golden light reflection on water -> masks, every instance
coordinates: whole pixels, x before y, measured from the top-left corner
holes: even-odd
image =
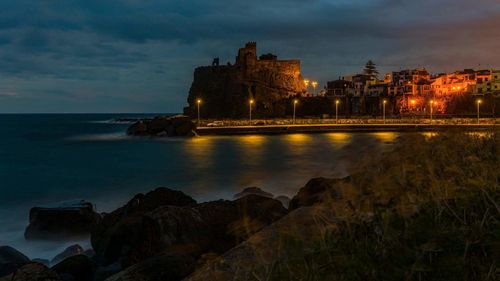
[[[252,165],[256,165],[260,163],[263,159],[265,151],[265,144],[268,140],[268,138],[264,136],[256,135],[250,135],[246,136],[241,136],[237,138],[238,145],[240,145],[242,149],[241,150],[243,157],[244,161],[248,164]]]
[[[420,133],[427,139],[429,139],[435,137],[439,135],[439,133],[435,132],[422,132],[424,133]]]
[[[378,140],[384,142],[393,142],[398,137],[398,133],[394,132],[376,132],[369,134],[373,136]]]
[[[209,168],[213,163],[213,159],[214,139],[210,137],[194,137],[186,140],[185,145],[185,149],[186,153],[191,159],[193,164],[201,168]]]
[[[324,135],[335,144],[338,145],[338,144],[345,145],[351,142],[352,136],[352,134],[346,133],[329,133]]]
[[[467,132],[468,135],[481,138],[487,137],[491,135],[491,133],[487,132]]]
[[[295,154],[302,154],[306,152],[308,150],[312,140],[311,136],[307,134],[289,134],[284,137],[284,141],[286,142],[288,148]]]

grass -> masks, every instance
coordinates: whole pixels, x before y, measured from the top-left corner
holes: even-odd
[[[261,267],[252,275],[257,280],[500,280],[500,133],[472,134],[457,132],[448,132],[434,136],[408,135],[398,140],[391,152],[369,156],[352,170],[352,180],[334,187],[342,198],[330,198],[327,193],[322,204],[334,210],[337,217],[344,218],[335,231],[326,233],[319,239],[315,239],[314,251],[304,252],[301,241],[287,236],[286,257]]]

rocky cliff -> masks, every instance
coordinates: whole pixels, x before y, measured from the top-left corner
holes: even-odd
[[[256,53],[256,46],[255,42],[249,42],[245,47],[240,49],[234,65],[219,65],[216,58],[212,66],[206,66],[195,68],[194,79],[190,89],[188,100],[189,106],[185,108],[185,115],[197,116],[197,99],[202,101],[200,108],[202,118],[245,117],[249,115],[249,99],[255,100],[252,111],[255,117],[264,117],[281,116],[285,115],[286,105],[283,101],[292,96],[306,92],[306,88],[301,75],[300,60],[279,60],[274,56],[270,55],[262,56],[258,59]]]

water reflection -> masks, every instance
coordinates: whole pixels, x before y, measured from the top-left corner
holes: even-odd
[[[348,144],[352,141],[352,134],[346,133],[329,133],[324,135],[327,137],[335,147],[338,147],[338,145],[344,146]]]
[[[258,165],[262,162],[265,151],[265,143],[269,140],[265,136],[255,135],[250,135],[248,136],[242,136],[237,138],[236,140],[241,149],[240,150],[242,154],[243,159],[246,164],[254,166]]]
[[[215,138],[209,137],[196,137],[188,139],[184,143],[184,149],[187,156],[191,159],[191,163],[198,168],[210,168],[214,163],[213,155]]]
[[[375,132],[369,134],[373,136],[378,140],[384,142],[394,142],[397,137],[398,137],[398,133],[394,132]]]
[[[283,139],[286,144],[286,146],[289,150],[291,152],[295,155],[300,155],[304,154],[309,150],[311,143],[312,139],[311,135],[305,134],[288,134],[290,135],[285,135]]]

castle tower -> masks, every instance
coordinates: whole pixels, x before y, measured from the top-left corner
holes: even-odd
[[[238,52],[238,55],[236,59],[236,65],[247,66],[252,66],[256,64],[257,58],[257,46],[256,42],[247,42],[244,48],[240,48]]]

